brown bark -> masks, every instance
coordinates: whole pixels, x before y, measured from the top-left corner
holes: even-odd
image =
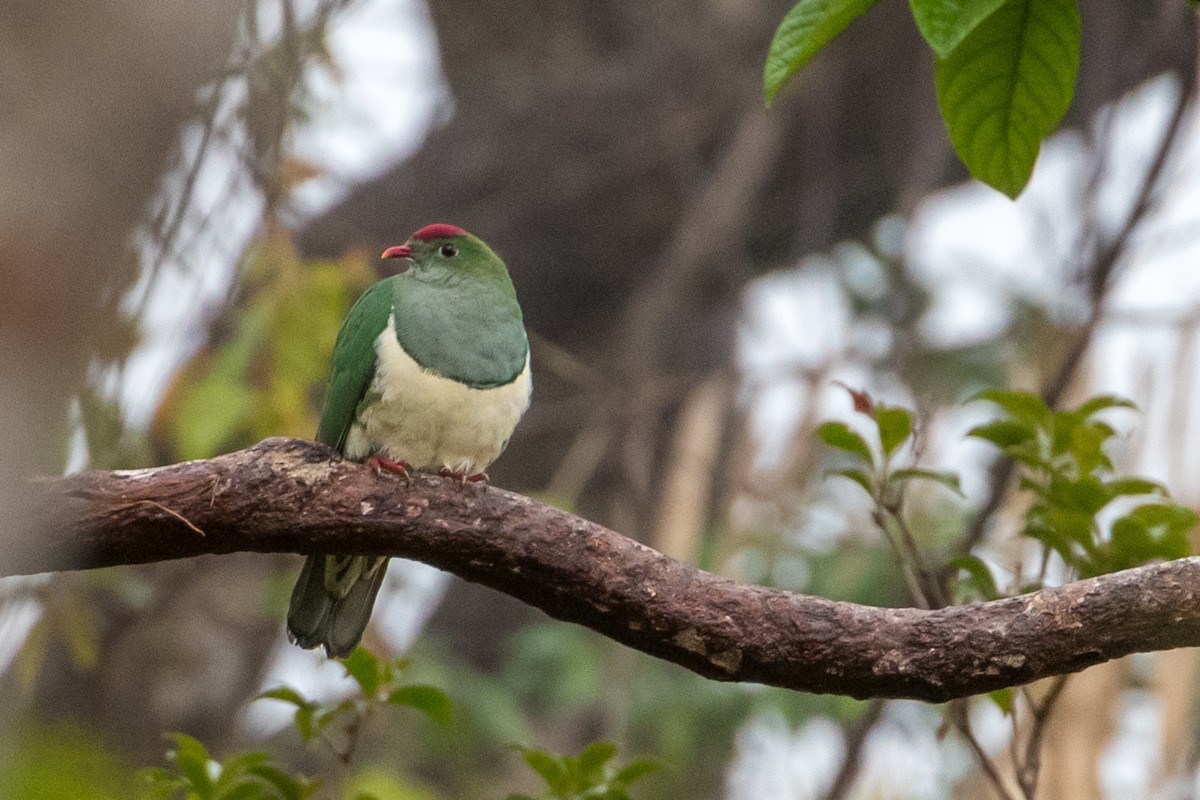
[[[108,566],[239,551],[372,553],[415,558],[511,595],[559,619],[579,623],[627,645],[717,680],[756,682],[804,691],[942,701],[1073,671],[1128,653],[1200,645],[1200,557],[1153,565],[1008,599],[931,611],[869,607],[734,582],[687,566],[610,530],[534,500],[499,489],[424,476],[409,484],[341,459],[320,445],[275,437],[247,449],[213,459],[137,471],[87,473],[44,483],[42,549],[0,569],[5,574]]]

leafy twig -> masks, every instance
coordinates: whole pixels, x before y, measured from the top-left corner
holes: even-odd
[[[1096,254],[1087,270],[1087,295],[1091,309],[1088,318],[1069,351],[1051,377],[1044,382],[1040,394],[1051,408],[1059,404],[1090,345],[1095,332],[1103,318],[1104,301],[1113,284],[1116,267],[1127,250],[1133,234],[1153,205],[1153,199],[1169,156],[1179,138],[1183,121],[1195,95],[1195,76],[1190,70],[1183,70],[1178,101],[1141,184],[1135,201],[1117,234]],[[955,550],[961,554],[969,554],[982,540],[994,515],[1004,503],[1015,467],[1009,458],[1000,457],[990,467],[986,498]]]

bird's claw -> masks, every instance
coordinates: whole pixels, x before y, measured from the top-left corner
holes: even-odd
[[[385,472],[398,475],[403,478],[406,482],[412,479],[412,470],[411,465],[404,461],[394,461],[381,456],[376,455],[367,459],[366,463],[374,470],[376,474],[381,475]]]
[[[469,482],[474,483],[480,482],[489,483],[489,478],[487,474],[482,472],[473,474],[468,474],[464,472],[456,472],[447,468],[443,468],[438,471],[440,476],[451,478],[464,485]]]

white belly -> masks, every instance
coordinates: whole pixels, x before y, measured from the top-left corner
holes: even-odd
[[[416,469],[435,470],[444,468],[457,473],[472,474],[484,471],[502,452],[517,423],[529,405],[532,385],[528,355],[524,369],[515,381],[497,388],[475,389],[425,370],[402,349],[395,334],[393,319],[376,340],[377,369],[369,392],[379,400],[364,408],[346,436],[345,456],[358,460],[377,453],[393,460],[406,461]]]

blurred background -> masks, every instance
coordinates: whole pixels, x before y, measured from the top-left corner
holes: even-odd
[[[909,498],[913,525],[932,562],[969,550],[993,565],[1002,589],[1018,587],[1027,550],[1015,536],[1020,512],[989,449],[962,436],[990,412],[962,401],[983,387],[1025,388],[1067,405],[1102,391],[1130,396],[1142,411],[1116,413],[1119,468],[1164,481],[1182,503],[1199,506],[1200,142],[1195,126],[1196,16],[1182,0],[1082,1],[1083,59],[1072,109],[1017,203],[965,179],[936,109],[932,60],[903,3],[885,1],[852,25],[765,112],[760,88],[763,58],[787,0],[548,3],[464,0],[217,0],[208,4],[7,0],[0,11],[0,257],[6,282],[0,308],[0,553],[38,546],[24,480],[88,468],[129,468],[211,456],[275,435],[312,436],[337,325],[372,276],[376,254],[429,222],[451,222],[481,235],[508,261],[534,348],[535,401],[491,479],[614,528],[689,563],[745,581],[883,606],[914,602],[857,486],[824,478],[834,460],[812,435],[821,420],[852,416],[841,382],[917,412],[921,465],[962,472],[965,499],[933,486]],[[511,743],[570,753],[599,738],[669,765],[637,786],[636,798],[992,798],[964,743],[940,730],[939,708],[908,702],[874,703],[709,682],[430,568],[395,560],[364,644],[383,657],[407,656],[412,678],[440,686],[456,705],[449,729],[409,715],[373,720],[351,765],[300,744],[284,705],[252,698],[281,683],[322,699],[350,691],[341,666],[286,645],[282,621],[299,558],[243,555],[0,581],[0,797],[134,797],[133,768],[161,764],[167,730],[198,736],[216,753],[268,748],[293,768],[324,777],[321,797],[440,798],[497,798],[537,787]],[[1042,798],[1195,798],[1200,750],[1195,651],[1175,651],[1107,663],[1070,680],[1046,735]],[[1014,730],[992,704],[971,706],[980,740],[1002,765]]]

